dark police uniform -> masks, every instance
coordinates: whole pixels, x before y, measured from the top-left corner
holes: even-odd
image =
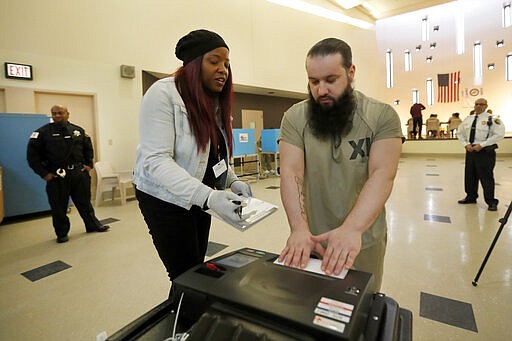
[[[70,222],[66,214],[70,195],[85,225],[87,233],[104,229],[95,215],[91,202],[91,194],[90,190],[91,182],[90,173],[81,169],[86,165],[93,168],[93,149],[91,139],[81,127],[68,122],[64,125],[53,123],[46,124],[32,133],[27,147],[27,158],[29,165],[37,174],[43,178],[50,173],[59,175],[46,183],[47,196],[52,210],[53,225],[58,238],[66,237],[70,229]]]
[[[468,203],[475,202],[478,196],[478,183],[480,180],[483,190],[485,201],[488,205],[496,206],[499,200],[495,198],[495,182],[493,172],[496,161],[496,154],[497,142],[505,137],[505,128],[502,121],[486,112],[483,112],[476,117],[473,115],[467,117],[458,127],[458,140],[465,146],[469,144],[473,145],[478,144],[484,148],[479,151],[466,151],[465,166],[465,191],[467,195],[466,199],[461,202],[467,201]],[[474,129],[474,134],[473,141],[471,141],[471,130]]]

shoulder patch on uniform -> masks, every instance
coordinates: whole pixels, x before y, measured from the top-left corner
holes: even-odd
[[[37,139],[39,135],[39,132],[35,131],[31,134],[30,138],[33,139]]]
[[[503,122],[498,118],[497,118],[493,121],[497,124],[499,125]]]
[[[79,130],[74,130],[73,133],[74,136],[80,136],[81,134]]]

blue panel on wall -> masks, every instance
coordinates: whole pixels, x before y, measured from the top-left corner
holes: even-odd
[[[233,129],[233,156],[237,156],[250,155],[256,154],[256,150],[255,135],[254,129]]]
[[[16,216],[26,214],[46,211],[50,210],[45,191],[45,181],[35,174],[28,165],[26,158],[26,150],[28,141],[32,132],[43,125],[50,122],[50,118],[42,114],[2,114],[0,116],[0,164],[3,170],[4,213],[6,217]]]
[[[280,133],[280,129],[263,129],[261,132],[261,140],[262,152],[270,152],[274,153],[278,152],[278,145],[277,141]]]

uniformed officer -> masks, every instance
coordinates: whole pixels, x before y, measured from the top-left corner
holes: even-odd
[[[497,211],[498,199],[495,198],[495,183],[493,172],[496,161],[496,153],[495,151],[498,147],[497,142],[505,137],[505,128],[503,122],[486,111],[488,105],[486,99],[480,98],[475,101],[474,110],[474,115],[468,116],[460,125],[458,131],[458,138],[465,147],[466,151],[465,164],[465,187],[466,197],[458,201],[459,204],[469,204],[476,203],[478,195],[478,180],[482,184],[485,201],[488,205],[488,211]]]
[[[46,190],[52,213],[52,219],[58,243],[68,242],[68,233],[70,229],[70,222],[66,214],[70,195],[85,225],[87,232],[106,232],[110,226],[103,226],[96,217],[91,202],[91,194],[90,190],[91,180],[89,172],[93,167],[93,149],[91,139],[82,128],[69,122],[69,113],[66,107],[60,105],[56,105],[51,108],[53,122],[45,125],[34,131],[30,137],[27,149],[27,159],[30,167],[42,178],[46,181]]]

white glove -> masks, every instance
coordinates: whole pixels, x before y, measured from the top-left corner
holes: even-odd
[[[241,198],[232,192],[219,190],[213,190],[210,194],[207,201],[207,206],[211,209],[220,217],[225,221],[233,225],[237,226],[242,227],[243,220],[240,215],[237,211],[241,212]]]
[[[239,180],[235,180],[231,185],[231,191],[236,194],[248,198],[248,197],[252,197],[252,191],[250,185],[247,183]]]

